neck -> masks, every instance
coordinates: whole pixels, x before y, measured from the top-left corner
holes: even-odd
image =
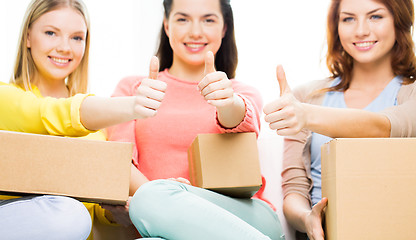
[[[169,69],[169,73],[174,76],[180,79],[191,82],[200,82],[204,77],[204,70],[205,66],[204,64],[200,65],[191,65],[174,61]]]
[[[359,87],[384,88],[395,76],[392,68],[390,58],[388,61],[384,61],[381,63],[362,64],[355,62],[352,73],[352,80],[349,88]]]
[[[48,97],[61,98],[65,98],[69,97],[69,91],[66,85],[65,80],[65,79],[60,80],[56,80],[36,79],[38,80],[34,81],[35,84],[38,88],[43,97]]]

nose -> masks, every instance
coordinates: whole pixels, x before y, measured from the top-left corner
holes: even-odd
[[[359,37],[364,37],[369,35],[370,33],[370,26],[368,21],[363,19],[361,20],[359,20],[357,26],[356,31],[356,35]]]
[[[68,38],[62,38],[58,44],[56,49],[57,49],[58,52],[69,52],[71,49],[70,43],[70,39]]]
[[[201,23],[197,22],[193,22],[193,24],[192,24],[190,33],[191,37],[192,37],[196,39],[201,37],[203,30],[202,32],[202,28]]]

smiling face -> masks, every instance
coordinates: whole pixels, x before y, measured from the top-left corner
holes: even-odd
[[[170,45],[173,51],[173,64],[194,65],[203,65],[205,53],[210,50],[215,54],[219,49],[226,30],[224,26],[224,20],[221,12],[219,0],[174,0],[172,8],[168,18],[164,20],[164,25],[166,33],[169,38]]]
[[[87,31],[87,27],[82,15],[72,8],[64,7],[46,13],[39,17],[31,26],[28,32],[27,46],[30,50],[37,72],[36,77],[36,81],[62,81],[78,67],[83,57],[85,50],[85,42]]]
[[[371,0],[342,0],[340,7],[340,16],[338,26],[339,37],[343,48],[354,60],[355,64],[360,63],[364,64],[373,63],[377,63],[385,61],[391,62],[391,51],[395,43],[395,31],[393,17],[384,4]]]

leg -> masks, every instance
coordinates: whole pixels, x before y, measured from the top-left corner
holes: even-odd
[[[49,239],[74,240],[85,240],[91,232],[91,218],[85,207],[78,201],[71,198],[58,196],[44,196],[15,199],[3,202],[0,206],[0,237],[11,240],[18,239],[46,240]]]
[[[238,199],[225,196],[203,189],[173,181],[163,180],[155,180],[141,186],[132,199],[130,205],[130,216],[134,224],[142,235],[148,237],[160,237],[171,240],[203,239],[253,239],[257,240],[262,239],[281,239],[282,232],[278,217],[268,205],[259,200],[243,199]]]

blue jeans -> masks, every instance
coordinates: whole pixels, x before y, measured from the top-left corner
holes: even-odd
[[[90,233],[92,224],[90,214],[80,201],[67,197],[57,196],[46,196],[31,197],[0,201],[0,238],[10,240],[20,239],[43,240],[53,239],[68,240],[86,240]]]
[[[241,240],[250,239],[256,240],[267,239],[284,239],[283,232],[276,213],[263,201],[255,199],[245,199],[233,198],[210,191],[174,181],[164,180],[155,180],[142,185],[132,198],[129,212],[131,220],[143,237],[148,238],[157,238],[173,240],[188,240],[237,239]]]

